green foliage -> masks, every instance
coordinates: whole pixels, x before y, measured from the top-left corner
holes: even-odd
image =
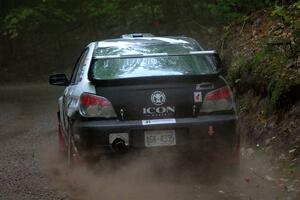
[[[242,92],[246,90],[253,89],[257,94],[262,95],[266,94],[270,99],[271,104],[274,106],[280,106],[281,99],[284,94],[289,91],[290,88],[299,84],[300,84],[300,73],[296,70],[285,65],[290,62],[290,61],[281,50],[277,49],[273,47],[267,47],[245,57],[241,57],[234,62],[232,67],[228,70],[228,78],[232,85],[234,85],[238,90]]]
[[[5,32],[4,34],[9,36],[9,37],[13,39],[16,38],[21,30],[30,25],[30,28],[34,28],[33,27],[38,25],[39,23],[36,19],[41,18],[40,13],[33,9],[29,8],[19,8],[11,11],[4,19],[4,26]]]
[[[291,21],[290,17],[287,12],[284,6],[278,6],[276,5],[271,15],[274,16],[278,16],[282,18],[285,23],[291,23]]]
[[[283,6],[277,6],[277,4],[272,12],[273,17],[275,15],[277,15],[281,17],[285,16],[285,11]]]
[[[13,39],[19,36],[21,32],[30,34],[36,31],[41,31],[51,33],[62,33],[69,29],[76,27],[84,27],[97,33],[101,30],[114,27],[121,30],[117,32],[134,32],[137,30],[142,31],[153,30],[162,32],[167,29],[168,34],[174,30],[178,31],[179,28],[185,32],[199,33],[199,31],[207,32],[207,26],[212,26],[211,14],[206,8],[206,4],[209,0],[202,1],[194,0],[185,1],[177,0],[167,0],[163,1],[153,0],[130,0],[126,1],[122,0],[91,0],[87,1],[75,0],[70,1],[64,0],[31,0],[21,4],[15,8],[8,10],[0,23],[0,28],[9,38]],[[165,27],[162,30],[161,26]]]
[[[240,12],[236,10],[238,4],[240,0],[220,0],[216,2],[218,3],[216,4],[209,4],[208,7],[211,11],[214,16],[221,18],[221,17],[225,17],[225,20],[228,21],[239,17],[245,14]]]
[[[225,21],[230,21],[247,14],[250,12],[260,8],[266,7],[270,6],[273,1],[271,0],[217,0],[216,3],[210,4],[208,4],[208,7],[214,16]]]
[[[104,0],[102,1],[84,1],[83,5],[84,13],[90,18],[111,16],[114,17],[120,15],[121,10],[120,9],[120,0]]]
[[[70,23],[76,21],[74,13],[67,12],[67,11],[62,9],[67,2],[51,0],[43,1],[37,3],[30,7],[18,7],[9,11],[9,12],[4,18],[2,24],[2,28],[4,31],[4,35],[6,35],[10,38],[13,39],[20,35],[21,31],[23,33],[30,32],[34,32],[38,29],[43,28],[53,28],[53,26],[58,26],[61,24],[65,25],[66,23]]]

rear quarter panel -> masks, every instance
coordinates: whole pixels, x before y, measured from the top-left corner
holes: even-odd
[[[80,95],[84,92],[92,93],[94,94],[96,93],[94,85],[88,80],[88,72],[90,67],[94,49],[95,45],[95,43],[91,43],[87,48],[89,48],[89,51],[87,56],[84,62],[84,64],[81,71],[77,72],[82,74],[80,80],[77,84],[71,85],[67,88],[65,89],[68,89],[67,96],[68,96],[66,104],[67,104],[67,115],[70,119],[71,118],[77,113],[78,113],[79,107],[79,103]]]

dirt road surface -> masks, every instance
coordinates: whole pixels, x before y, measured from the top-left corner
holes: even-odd
[[[243,151],[241,171],[238,175],[225,177],[217,184],[206,184],[198,182],[199,177],[187,176],[187,170],[178,170],[171,179],[165,179],[153,172],[153,164],[147,158],[137,159],[122,164],[116,169],[110,168],[110,161],[103,161],[102,166],[107,166],[98,171],[91,168],[80,167],[73,169],[68,169],[65,162],[57,155],[56,132],[56,124],[57,98],[61,93],[63,89],[44,85],[37,86],[29,85],[0,87],[0,106],[1,110],[0,119],[0,199],[7,200],[55,199],[62,200],[92,200],[96,199],[103,200],[121,199],[128,200],[165,200],[228,199],[266,200],[277,199],[284,199],[295,200],[299,198],[298,183],[293,183],[278,171],[277,167],[269,163],[270,159],[249,149]],[[204,177],[206,172],[200,172]]]

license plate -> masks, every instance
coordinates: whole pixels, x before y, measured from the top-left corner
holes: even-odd
[[[177,145],[176,144],[176,139],[175,130],[154,130],[152,131],[145,131],[145,146],[148,147],[169,146]]]

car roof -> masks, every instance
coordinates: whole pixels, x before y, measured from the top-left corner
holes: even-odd
[[[119,47],[123,47],[124,45],[133,46],[140,46],[163,45],[172,45],[176,46],[179,45],[183,45],[185,44],[190,46],[194,48],[194,50],[203,50],[203,49],[198,42],[191,38],[183,36],[169,36],[159,37],[151,36],[151,34],[145,34],[145,36],[134,37],[130,37],[130,36],[135,34],[127,34],[129,35],[124,35],[120,38],[112,39],[105,40],[96,42],[96,47],[100,48]]]

